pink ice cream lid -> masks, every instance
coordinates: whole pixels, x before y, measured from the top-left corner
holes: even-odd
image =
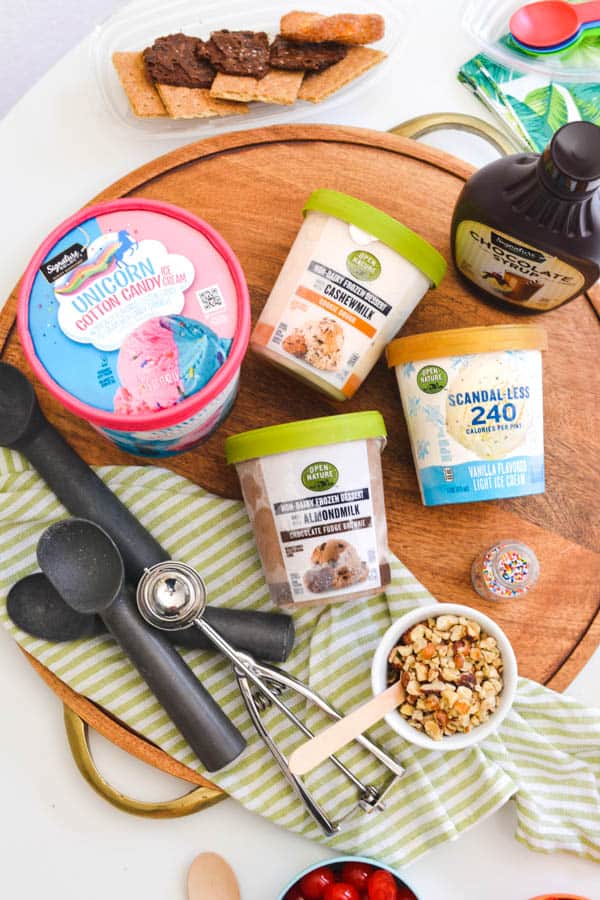
[[[213,227],[185,210],[165,203],[132,198],[101,203],[80,211],[56,228],[44,241],[29,264],[20,289],[18,313],[19,335],[29,362],[44,385],[71,411],[97,425],[124,430],[147,430],[174,425],[206,406],[236,378],[249,341],[250,303],[243,271],[231,248]]]

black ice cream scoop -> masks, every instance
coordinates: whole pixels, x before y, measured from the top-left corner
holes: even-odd
[[[10,364],[0,362],[0,446],[16,449],[25,456],[72,515],[87,519],[101,526],[115,542],[122,556],[128,580],[135,586],[145,569],[157,563],[169,560],[170,556],[127,508],[70,446],[47,420],[40,408],[33,388],[26,376]],[[291,616],[212,608],[206,610],[206,620],[220,631],[233,645],[250,651],[260,659],[278,661],[286,659],[293,645],[294,627]],[[44,633],[39,633],[40,637],[59,640]]]
[[[79,612],[68,605],[42,572],[24,577],[10,589],[7,600],[7,612],[14,624],[26,633],[44,640],[58,642],[76,640],[106,633],[106,625],[96,614]],[[204,617],[231,645],[250,653],[262,661],[277,662],[285,661],[293,648],[294,638],[294,625],[291,617],[285,614],[223,609],[208,607]],[[162,632],[165,638],[176,645],[192,649],[214,649],[213,644],[197,629],[189,629],[176,632]]]
[[[124,584],[124,564],[118,549],[108,534],[94,523],[83,519],[69,519],[50,526],[41,536],[37,550],[38,564],[56,591],[73,610],[86,616],[99,615],[199,758],[209,771],[216,771],[234,760],[245,748],[244,738],[222,711],[175,650],[158,631],[147,626],[138,613],[134,597]]]

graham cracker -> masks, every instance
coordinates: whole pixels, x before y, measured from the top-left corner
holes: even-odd
[[[151,117],[166,116],[167,112],[155,87],[148,77],[146,71],[142,52],[115,52],[112,56],[112,61],[134,114],[139,117]]]
[[[272,69],[257,83],[257,93],[255,99],[263,102],[276,104],[287,105],[293,104],[297,98],[302,84],[304,75],[304,71],[291,71]]]
[[[298,93],[298,99],[304,100],[314,103],[320,102],[386,58],[387,54],[382,51],[360,46],[362,47],[352,47],[345,58],[322,72],[310,74],[305,77]]]
[[[301,87],[304,73],[300,71],[289,71],[270,69],[268,73],[261,79],[245,76],[238,76],[218,73],[213,82],[210,91],[212,97],[221,98],[229,100],[250,102],[255,101],[285,105],[293,104],[297,98]]]
[[[215,99],[208,88],[191,88],[158,84],[157,89],[169,116],[173,118],[205,118],[219,116],[224,116],[248,112],[247,104],[236,102],[231,102],[227,100]]]
[[[232,101],[245,102],[249,102],[255,99],[257,89],[258,79],[248,76],[229,75],[224,73],[217,73],[210,89],[210,97],[215,98]]]

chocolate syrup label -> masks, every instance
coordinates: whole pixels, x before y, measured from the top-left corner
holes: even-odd
[[[520,306],[542,310],[552,309],[575,296],[582,290],[585,281],[584,277],[578,270],[559,258],[546,253],[509,235],[476,221],[464,220],[458,225],[456,237],[456,259],[459,270],[470,280],[489,293]]]

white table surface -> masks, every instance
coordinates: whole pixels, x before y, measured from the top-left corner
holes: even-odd
[[[82,780],[69,755],[63,728],[61,705],[22,658],[9,635],[0,632],[0,668],[2,729],[0,743],[0,800],[2,812],[0,887],[1,897],[103,900],[110,898],[184,899],[187,867],[196,854],[209,849],[224,854],[237,872],[244,900],[275,900],[293,872],[331,854],[328,850],[279,829],[229,800],[189,818],[165,821],[146,820],[122,814],[92,792]],[[6,297],[41,238],[58,222],[111,182],[180,142],[150,138],[120,128],[101,106],[89,99],[95,95],[87,40],[62,59],[0,122],[0,179],[2,200],[0,297]],[[589,862],[562,854],[546,856],[529,852],[513,839],[514,811],[510,804],[453,843],[434,850],[405,871],[408,880],[422,900],[525,900],[540,893],[568,891],[600,899],[600,869]],[[456,111],[482,115],[482,108],[454,78],[459,65],[478,49],[460,32],[456,0],[430,0],[415,5],[407,42],[389,70],[389,90],[364,97],[359,108],[339,106],[333,113],[315,111],[310,120],[386,129],[413,116],[429,112]],[[96,735],[91,742],[100,768],[117,788],[142,799],[166,799],[184,791],[186,786],[141,764]],[[592,705],[600,677],[600,655],[598,651],[568,691]],[[466,138],[446,135],[441,144],[458,155],[473,155],[473,143]],[[473,162],[485,159],[478,149]]]

